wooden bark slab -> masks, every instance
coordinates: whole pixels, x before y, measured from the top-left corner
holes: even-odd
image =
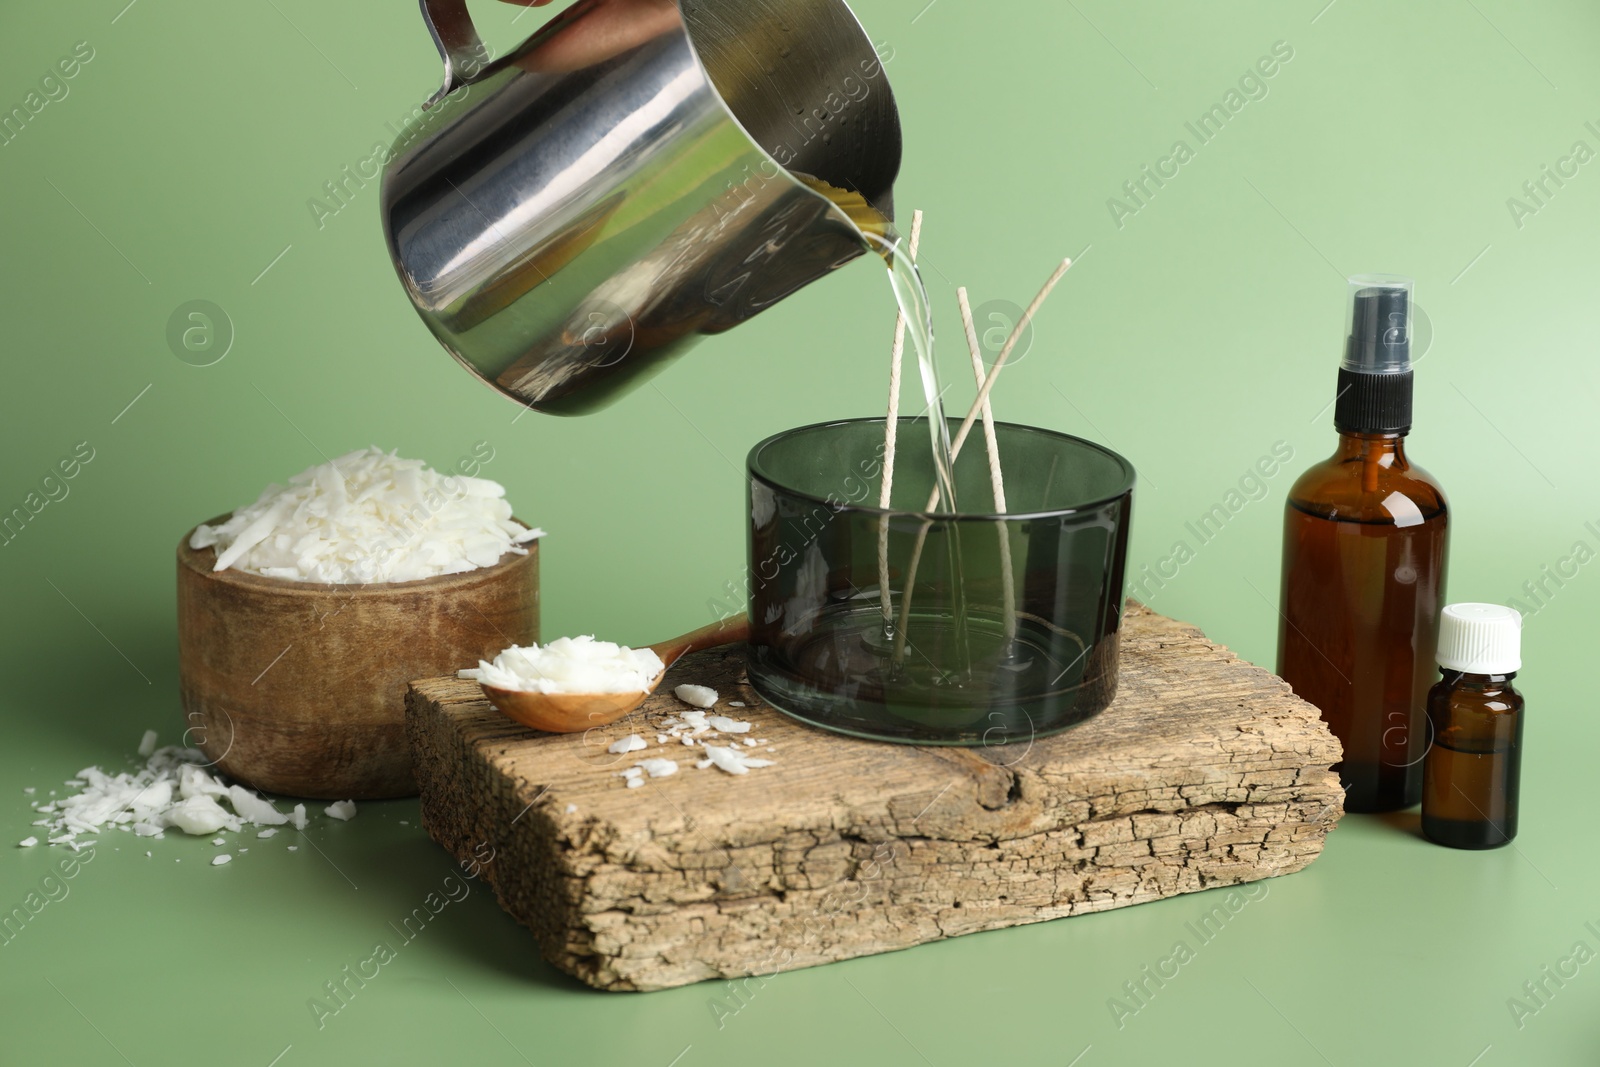
[[[502,906],[534,932],[545,960],[600,989],[648,990],[814,965],[973,932],[1101,910],[1297,871],[1315,859],[1342,812],[1342,790],[1330,769],[1341,750],[1313,707],[1295,697],[1283,681],[1207,640],[1199,630],[1131,604],[1124,620],[1119,696],[1102,715],[1053,738],[989,749],[914,747],[858,741],[803,727],[764,705],[744,681],[742,650],[715,650],[682,660],[634,719],[584,735],[543,735],[514,724],[489,707],[475,684],[445,677],[412,683],[407,718],[427,832],[462,861],[479,861]],[[682,681],[711,685],[723,695],[719,711],[754,722],[750,737],[769,740],[775,765],[740,776],[694,766],[698,748],[657,744],[655,724],[685,708],[670,693]],[[678,758],[680,772],[629,790],[618,773],[643,757]],[[618,757],[606,751],[610,742],[631,732],[646,737],[650,749]]]

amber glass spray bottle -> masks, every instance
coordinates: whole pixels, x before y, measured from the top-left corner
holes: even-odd
[[[1427,737],[1426,697],[1434,677],[1433,656],[1445,591],[1447,507],[1442,487],[1408,459],[1404,443],[1412,422],[1412,374],[1410,356],[1411,280],[1367,274],[1350,278],[1349,331],[1334,402],[1337,452],[1304,473],[1291,488],[1286,507],[1277,672],[1318,709],[1345,749],[1339,772],[1346,791],[1346,810],[1362,812],[1394,811],[1420,802]]]

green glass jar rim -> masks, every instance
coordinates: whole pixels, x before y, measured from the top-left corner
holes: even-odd
[[[953,512],[936,512],[878,507],[874,505],[851,503],[846,504],[786,485],[761,468],[761,452],[778,441],[804,433],[854,425],[887,422],[883,416],[831,420],[796,427],[771,435],[755,444],[747,455],[747,470],[750,476],[775,492],[826,506],[836,511],[930,519],[945,522],[976,522],[1019,521],[1065,517],[1098,510],[1130,495],[1135,485],[1136,471],[1130,461],[1107,446],[1073,435],[1032,425],[995,421],[995,427],[1051,438],[1098,453],[1117,465],[1122,477],[1115,491],[1064,507],[1003,513]],[[975,429],[962,449],[982,448],[981,442],[971,440],[979,432]],[[901,418],[901,423],[921,423],[926,416]],[[947,419],[954,431],[960,420]]]

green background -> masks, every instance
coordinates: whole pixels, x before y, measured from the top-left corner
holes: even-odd
[[[1411,273],[1435,335],[1419,370],[1413,456],[1445,484],[1454,506],[1450,598],[1505,601],[1600,531],[1594,446],[1600,162],[1590,162],[1518,226],[1506,201],[1581,140],[1600,150],[1600,10],[1589,0],[1116,5],[1103,0],[859,0],[871,36],[887,44],[907,142],[897,203],[928,211],[923,257],[943,337],[956,337],[953,288],[1023,304],[1061,255],[1080,257],[994,396],[998,417],[1080,433],[1124,451],[1141,470],[1132,562],[1153,565],[1280,440],[1296,458],[1150,601],[1262,664],[1273,660],[1281,498],[1295,471],[1327,453],[1346,272]],[[87,440],[96,457],[0,554],[4,615],[0,825],[13,841],[32,831],[22,786],[50,789],[88,763],[120,768],[147,726],[178,735],[172,550],[182,532],[328,455],[376,443],[446,468],[483,440],[520,516],[544,526],[544,633],[591,633],[638,644],[697,625],[743,567],[741,457],[758,438],[807,421],[880,412],[892,310],[886,285],[864,260],[719,338],[616,407],[579,421],[526,416],[458,369],[414,316],[386,260],[372,184],[320,229],[306,203],[435,87],[439,67],[412,3],[91,1],[8,6],[0,19],[0,104],[19,104],[57,60],[86,39],[96,56],[0,155],[7,387],[0,399],[0,505],[19,504],[59,459]],[[1311,869],[1277,881],[1120,1031],[1105,1003],[1216,900],[1193,896],[777,976],[719,1029],[710,1006],[720,984],[635,996],[592,993],[538,962],[532,940],[481,892],[452,907],[320,1031],[305,1003],[451,873],[450,859],[418,831],[415,801],[366,804],[351,824],[312,823],[313,848],[287,852],[288,834],[213,870],[206,839],[156,841],[153,860],[118,833],[0,955],[0,1061],[8,1063],[678,1063],[1070,1063],[1591,1064],[1600,1058],[1600,963],[1589,963],[1519,1029],[1505,1003],[1581,940],[1600,951],[1593,756],[1600,748],[1592,678],[1600,564],[1586,564],[1527,622],[1523,687],[1529,703],[1522,833],[1512,849],[1457,854],[1419,840],[1414,817],[1347,817]],[[1278,40],[1294,57],[1165,187],[1118,227],[1106,201],[1159,157]],[[223,307],[236,335],[226,359],[197,368],[168,349],[167,317],[195,298]],[[0,905],[19,904],[62,851],[0,849]],[[546,16],[480,3],[486,37],[504,49]],[[958,352],[944,348],[953,397],[971,397]]]

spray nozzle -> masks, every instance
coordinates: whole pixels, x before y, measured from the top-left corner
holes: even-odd
[[[1351,307],[1346,354],[1342,366],[1349,371],[1366,374],[1398,373],[1410,370],[1410,327],[1413,281],[1408,278],[1384,275],[1355,275],[1348,279]]]

